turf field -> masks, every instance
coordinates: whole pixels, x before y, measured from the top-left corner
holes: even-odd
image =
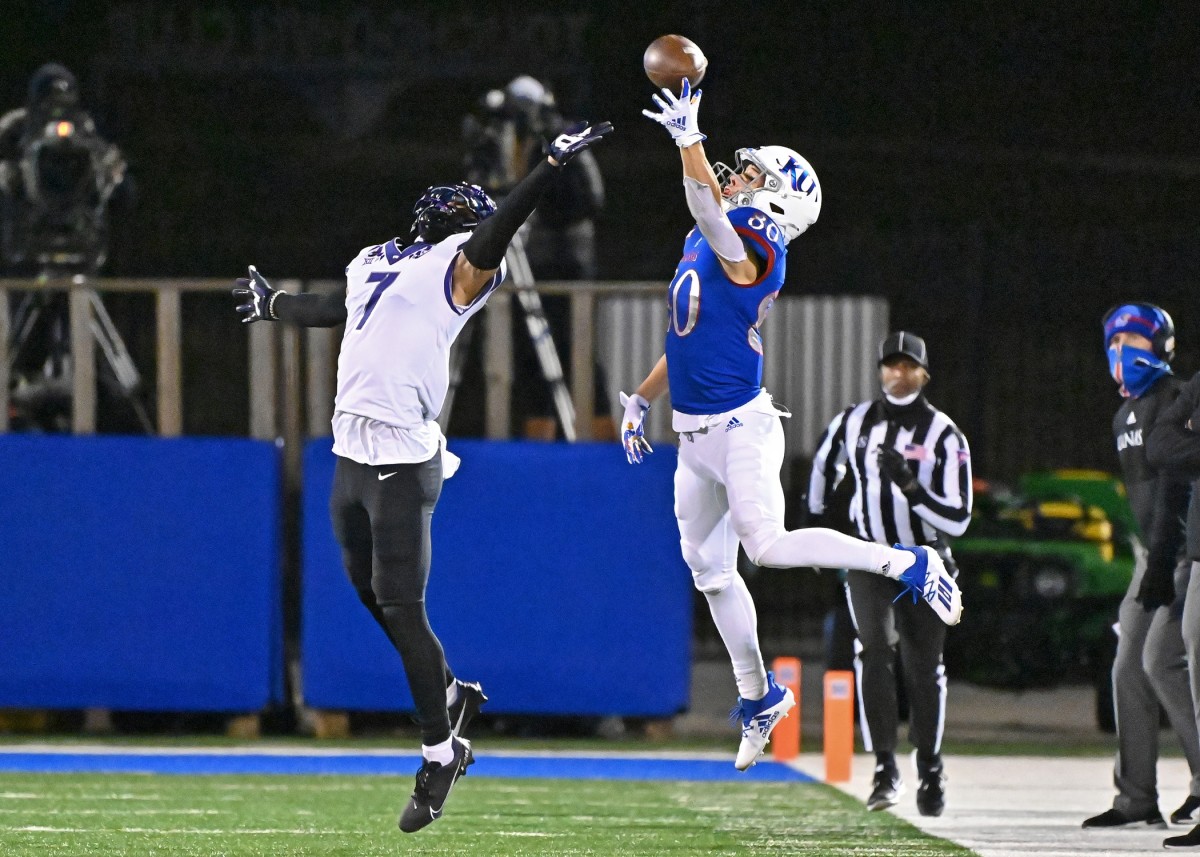
[[[0,773],[0,855],[121,855],[138,856],[345,855],[349,857],[408,854],[437,855],[769,855],[776,854],[935,855],[971,853],[953,844],[927,836],[890,813],[864,813],[860,802],[823,785],[805,782],[564,779],[467,776],[455,789],[442,820],[411,836],[396,830],[396,814],[412,788],[412,776],[314,775],[192,775],[69,773]]]

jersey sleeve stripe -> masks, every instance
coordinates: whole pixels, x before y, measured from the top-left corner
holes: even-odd
[[[737,226],[734,230],[744,238],[750,238],[762,249],[761,254],[766,262],[759,277],[752,282],[747,284],[734,283],[739,287],[746,288],[755,286],[762,282],[772,271],[776,262],[776,251],[774,246],[756,232],[745,227]]]
[[[476,305],[484,301],[501,283],[505,275],[506,267],[503,261],[490,280],[467,307],[458,307],[453,300],[453,274],[457,260],[461,253],[460,249],[453,257],[448,265],[444,279],[444,289],[446,301],[451,310],[459,315],[463,315]]]

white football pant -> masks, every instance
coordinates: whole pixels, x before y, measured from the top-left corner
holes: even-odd
[[[676,428],[691,421],[699,430],[681,432],[678,462],[674,481],[676,514],[683,556],[691,571],[696,588],[706,595],[714,621],[732,660],[740,695],[747,699],[760,699],[766,691],[766,674],[758,641],[754,603],[736,568],[739,542],[753,562],[760,566],[853,568],[879,572],[897,551],[882,545],[864,542],[827,529],[809,529],[787,532],[784,527],[784,495],[779,477],[784,455],[784,435],[779,414],[765,391],[749,403],[728,413],[704,417],[677,415]],[[889,569],[889,577],[900,573]]]

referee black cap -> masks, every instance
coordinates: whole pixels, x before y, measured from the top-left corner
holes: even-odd
[[[880,344],[879,359],[880,364],[892,356],[901,355],[907,356],[928,371],[929,367],[927,348],[924,340],[917,335],[903,331],[898,331],[889,334]]]

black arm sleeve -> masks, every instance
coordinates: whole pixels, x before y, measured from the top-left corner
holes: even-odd
[[[481,223],[462,246],[461,251],[472,266],[485,271],[497,269],[503,260],[509,244],[519,229],[536,207],[543,192],[553,179],[557,170],[549,164],[547,160],[542,160],[529,174],[516,185],[497,208],[496,212]]]
[[[1184,386],[1173,403],[1159,415],[1146,442],[1147,461],[1158,470],[1175,470],[1181,478],[1194,479],[1200,477],[1200,433],[1186,428],[1186,424],[1200,404],[1200,372]]]
[[[346,303],[346,286],[344,282],[340,289],[327,293],[313,293],[294,295],[281,293],[276,296],[271,307],[272,313],[278,320],[306,327],[333,327],[345,321],[347,316]]]
[[[1185,541],[1186,531],[1184,523],[1191,494],[1191,487],[1164,473],[1156,479],[1154,516],[1151,533],[1145,533],[1148,543],[1148,564],[1145,574],[1165,580],[1172,580]]]

